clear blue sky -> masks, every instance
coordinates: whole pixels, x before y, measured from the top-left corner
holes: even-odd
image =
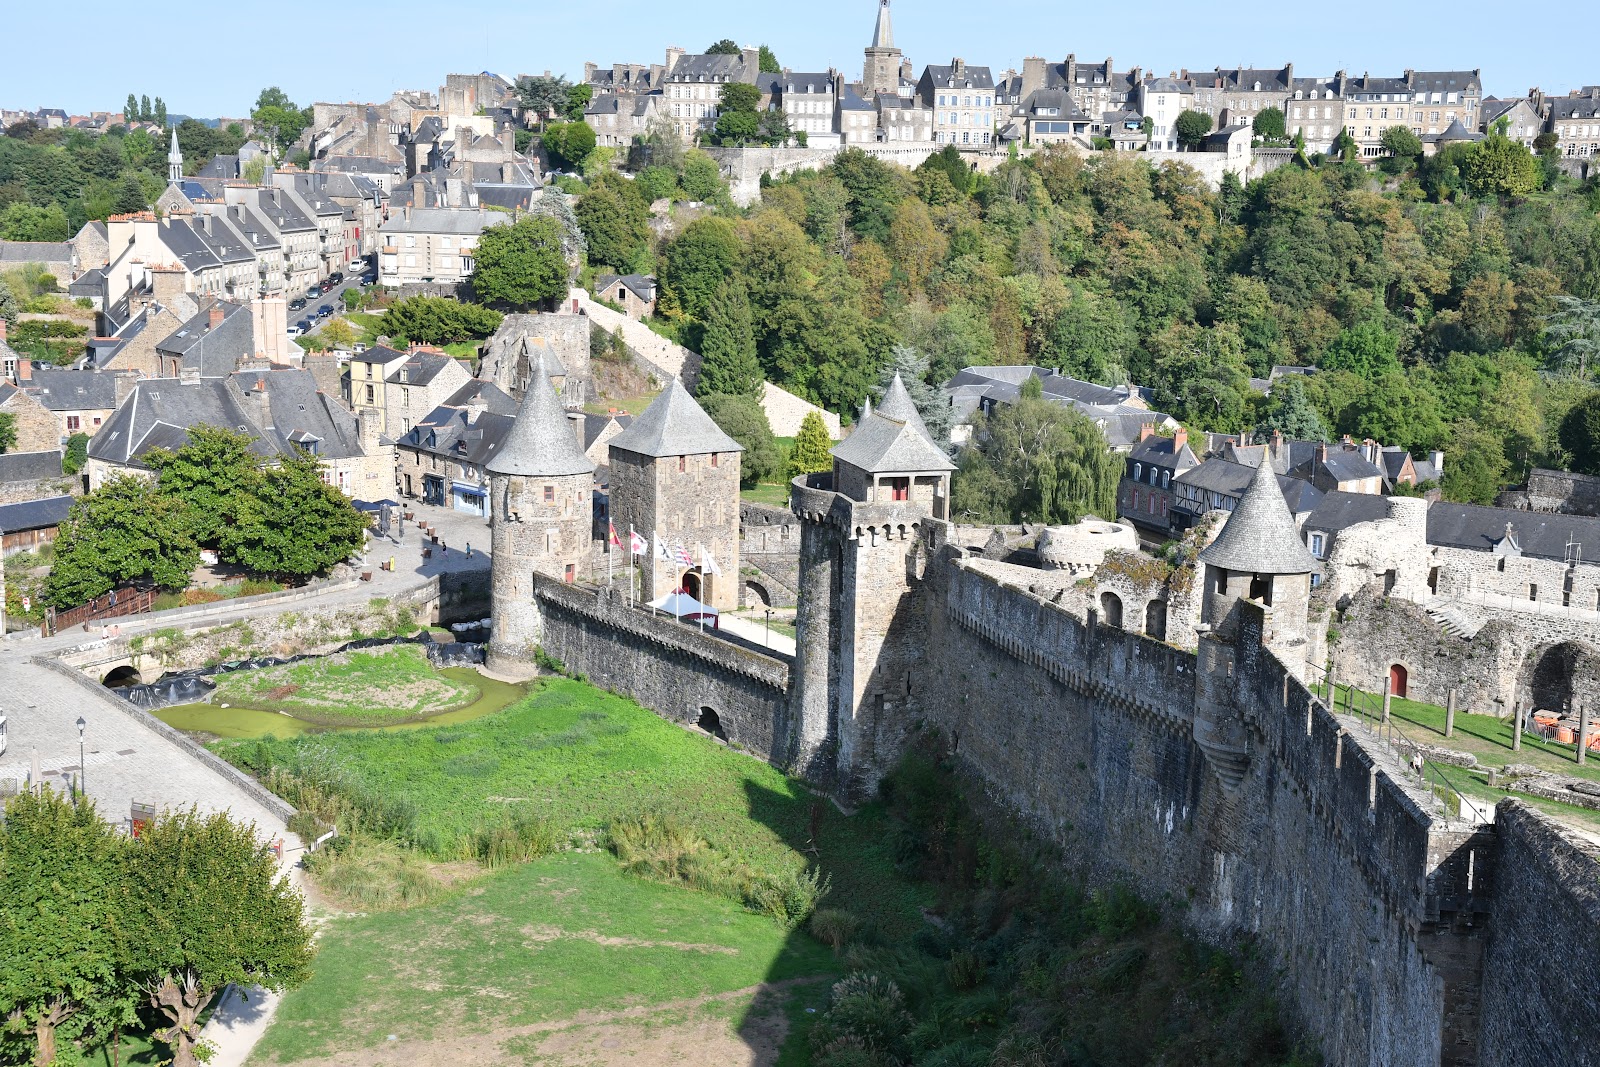
[[[825,70],[831,65],[856,78],[876,15],[876,0],[812,0],[802,3],[512,3],[505,0],[364,3],[179,5],[161,0],[130,9],[125,0],[81,0],[67,11],[47,4],[11,4],[0,29],[0,107],[61,107],[72,113],[119,109],[129,91],[163,96],[171,111],[204,117],[245,115],[262,85],[279,84],[295,101],[384,99],[395,88],[438,88],[447,72],[581,73],[583,60],[659,62],[670,43],[696,52],[720,37],[773,46],[782,64],[797,70]],[[1156,72],[1238,65],[1277,66],[1293,60],[1297,74],[1398,74],[1405,69],[1482,69],[1487,95],[1520,95],[1536,84],[1552,95],[1600,80],[1600,57],[1592,47],[1600,16],[1577,16],[1566,29],[1530,8],[1517,18],[1478,0],[1442,5],[1164,2],[1090,5],[1024,0],[1002,3],[955,0],[894,0],[895,41],[917,67],[957,57],[1001,71],[1032,55],[1114,61]]]

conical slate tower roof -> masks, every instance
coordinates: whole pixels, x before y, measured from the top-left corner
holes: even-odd
[[[1201,562],[1235,571],[1262,574],[1304,574],[1319,571],[1320,566],[1301,540],[1268,456],[1264,454],[1251,482],[1217,538],[1199,554]]]
[[[897,372],[877,407],[877,413],[907,424],[920,431],[924,436],[931,437],[899,373]]]
[[[743,447],[716,425],[692,397],[679,379],[673,376],[666,388],[629,427],[611,441],[611,447],[653,457],[693,455],[744,451]]]
[[[551,477],[594,473],[595,465],[581,450],[570,423],[549,379],[544,353],[540,350],[531,369],[530,380],[517,417],[496,455],[485,466],[490,474]]]
[[[878,13],[871,48],[894,48],[892,28],[890,14],[890,0],[880,0]]]

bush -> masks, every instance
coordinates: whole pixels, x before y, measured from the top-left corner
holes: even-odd
[[[492,869],[533,859],[557,851],[565,842],[558,828],[548,820],[531,811],[520,810],[508,815],[503,822],[480,830],[477,836],[477,858],[483,865]]]
[[[855,973],[835,984],[830,994],[830,1007],[811,1031],[812,1050],[836,1063],[853,1062],[849,1059],[833,1059],[845,1051],[866,1052],[871,1058],[861,1062],[880,1063],[899,1059],[912,1024],[912,1016],[906,1011],[904,996],[893,981],[873,973]]]
[[[825,908],[814,911],[808,925],[809,932],[819,941],[832,947],[836,953],[841,952],[846,945],[855,940],[860,931],[861,925],[859,918],[853,914],[842,909]]]
[[[179,597],[179,606],[195,606],[218,602],[226,598],[211,589],[196,588],[184,590]]]
[[[360,835],[352,838],[336,838],[329,846],[306,856],[306,869],[316,878],[319,890],[334,903],[342,907],[370,911],[391,910],[424,904],[436,898],[445,889],[426,859],[416,852],[391,842]]]

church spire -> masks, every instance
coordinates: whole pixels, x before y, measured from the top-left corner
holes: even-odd
[[[894,47],[890,13],[890,0],[880,0],[876,24],[871,47],[876,48],[889,49]]]
[[[169,184],[176,184],[182,180],[183,160],[177,136],[176,126],[172,130],[168,162],[168,178]]]

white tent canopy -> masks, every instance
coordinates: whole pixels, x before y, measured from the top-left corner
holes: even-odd
[[[714,623],[719,613],[717,609],[703,603],[686,593],[680,592],[672,592],[650,602],[651,607],[680,619],[688,619],[692,620],[709,619]]]

